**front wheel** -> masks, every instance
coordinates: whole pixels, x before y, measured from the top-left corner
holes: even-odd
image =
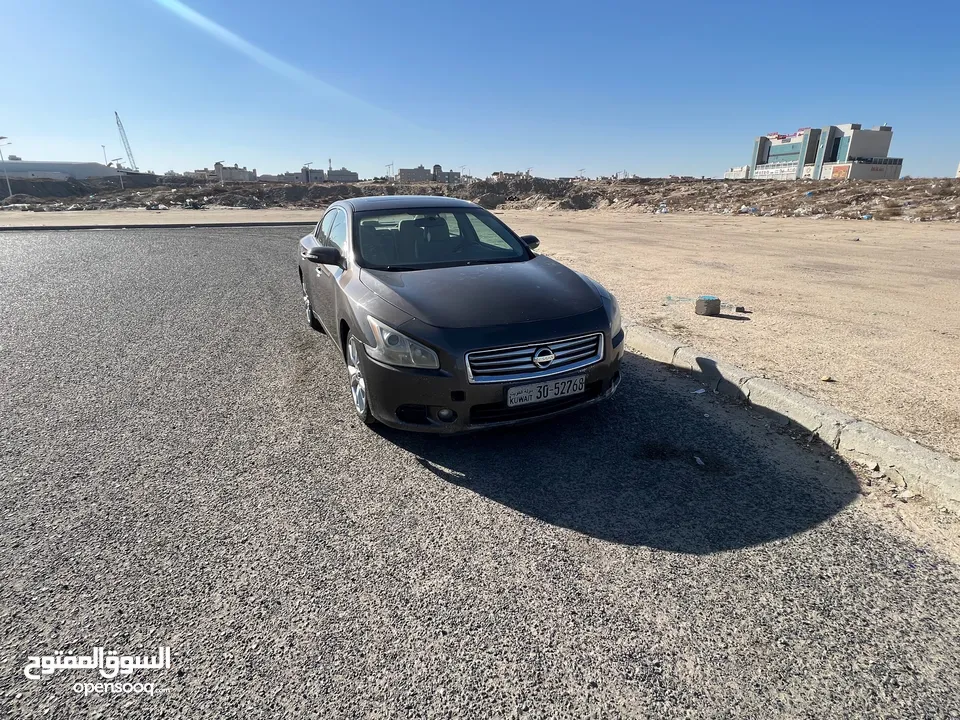
[[[314,314],[312,308],[311,302],[304,283],[301,277],[301,284],[303,299],[303,303],[308,324],[313,329],[324,334],[325,330]]]
[[[376,420],[370,410],[370,397],[369,390],[363,370],[363,358],[364,352],[361,347],[361,343],[351,331],[348,336],[345,354],[349,380],[349,386],[354,407],[357,417],[364,423],[368,425],[376,424]]]

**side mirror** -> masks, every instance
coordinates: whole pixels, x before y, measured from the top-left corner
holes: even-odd
[[[527,246],[530,250],[534,250],[539,246],[540,242],[536,236],[532,235],[525,235],[520,238]]]
[[[316,246],[301,255],[308,261],[313,263],[343,267],[343,257],[338,247]]]

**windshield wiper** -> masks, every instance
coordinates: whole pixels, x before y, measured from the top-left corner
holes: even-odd
[[[518,259],[512,258],[502,258],[500,259],[490,259],[478,260],[466,261],[465,264],[470,266],[474,265],[493,264],[498,264],[510,262],[514,262]]]
[[[414,271],[424,269],[423,267],[408,266],[402,265],[387,265],[377,269],[392,271]]]

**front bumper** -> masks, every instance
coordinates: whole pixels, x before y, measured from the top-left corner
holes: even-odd
[[[593,405],[612,396],[619,386],[624,334],[622,330],[615,339],[604,334],[605,352],[601,360],[588,367],[543,379],[551,381],[585,373],[585,391],[581,394],[510,408],[506,404],[507,388],[538,382],[534,379],[508,383],[473,384],[469,382],[464,368],[458,365],[452,372],[416,370],[385,365],[367,356],[363,359],[371,413],[382,423],[393,428],[419,432],[451,434],[539,421]],[[445,408],[456,412],[456,418],[448,422],[440,419],[439,412]]]

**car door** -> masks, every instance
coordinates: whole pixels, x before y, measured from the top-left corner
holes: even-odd
[[[321,288],[320,277],[317,271],[318,265],[311,263],[302,263],[304,280],[314,313],[326,327],[326,321],[321,310]],[[328,236],[337,215],[337,211],[335,207],[324,214],[317,226],[314,235],[315,245],[326,246],[330,244],[324,239]],[[301,253],[310,249],[314,244],[307,235],[301,243]]]
[[[336,320],[338,280],[344,271],[340,266],[316,264],[314,284],[315,282],[314,303],[315,311],[326,329],[335,334]],[[338,247],[342,254],[346,255],[347,225],[347,220],[345,211],[339,208],[333,208],[329,213],[331,221],[328,227],[326,215],[321,225],[322,238],[318,240],[322,245]]]

